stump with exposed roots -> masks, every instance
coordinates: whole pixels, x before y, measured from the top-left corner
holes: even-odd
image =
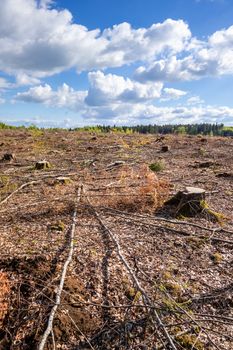
[[[202,212],[204,208],[205,198],[205,193],[206,193],[204,189],[193,187],[186,187],[184,191],[179,191],[176,195],[167,202],[167,204],[176,205],[176,210],[175,215],[178,216],[182,216],[193,217]]]

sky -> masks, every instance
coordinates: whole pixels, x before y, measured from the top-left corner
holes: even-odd
[[[233,126],[233,0],[66,0],[1,0],[0,19],[0,121],[16,125],[28,125],[33,124],[43,127],[71,127],[101,124],[112,125],[161,124],[182,123],[180,124],[209,122]]]

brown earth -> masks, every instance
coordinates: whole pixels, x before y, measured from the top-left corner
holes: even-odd
[[[174,135],[161,136],[147,135],[99,134],[62,131],[14,130],[0,130],[0,224],[0,349],[37,349],[47,325],[48,318],[56,297],[62,269],[68,256],[72,219],[79,186],[85,186],[78,207],[72,261],[69,266],[61,299],[53,324],[53,337],[49,336],[45,349],[171,349],[168,339],[158,326],[153,310],[157,310],[158,315],[173,340],[176,349],[218,349],[231,350],[233,342],[233,283],[232,278],[233,216],[232,209],[233,187],[233,138]],[[175,207],[162,203],[187,186],[199,187],[206,190],[206,207],[217,214],[215,222],[202,212],[195,217],[174,217]],[[35,163],[44,159],[52,165],[49,169],[35,170]],[[118,241],[121,253],[127,262],[131,273],[124,264],[108,229]],[[133,273],[149,300],[146,307],[142,292],[131,278]],[[153,172],[148,167],[153,163],[160,166],[159,172]],[[5,160],[4,154],[14,154],[13,160]]]

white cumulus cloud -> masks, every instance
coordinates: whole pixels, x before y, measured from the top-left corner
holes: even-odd
[[[66,84],[64,84],[56,90],[57,91],[52,90],[51,86],[47,84],[30,88],[27,92],[17,93],[14,100],[19,101],[37,103],[41,103],[49,106],[58,107],[68,107],[71,109],[78,109],[80,105],[82,106],[87,93],[86,91],[76,91],[70,87]]]
[[[135,70],[135,79],[141,82],[152,81],[188,81],[200,79],[204,77],[219,76],[228,74],[233,75],[233,25],[227,29],[221,30],[214,33],[210,36],[206,42],[203,42],[192,39],[187,49],[183,54],[183,57],[179,58],[175,55],[156,60],[147,66],[141,66]]]
[[[154,24],[150,27],[134,29],[129,23],[122,23],[106,29],[101,33],[100,29],[89,30],[84,26],[74,23],[71,13],[67,10],[59,10],[51,7],[52,1],[41,0],[38,7],[38,0],[1,0],[0,23],[0,70],[4,71],[9,74],[38,78],[55,74],[73,67],[79,71],[110,67],[116,67],[137,61],[150,60],[154,59],[156,55],[166,52],[176,53],[183,50],[191,36],[188,26],[184,21],[168,19],[161,23]]]
[[[105,75],[101,70],[96,72],[92,72],[88,74],[90,85],[86,99],[86,103],[91,106],[100,105],[108,105],[118,101],[124,101],[130,103],[134,103],[140,101],[144,101],[156,99],[160,97],[163,85],[162,83],[142,84],[133,81],[128,78],[112,74]]]

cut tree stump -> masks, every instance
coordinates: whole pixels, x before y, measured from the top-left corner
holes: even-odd
[[[163,153],[170,151],[170,146],[168,145],[163,145],[161,148],[161,152],[165,152]]]
[[[176,206],[175,213],[176,217],[182,216],[187,217],[194,217],[200,215],[206,219],[211,221],[218,222],[222,224],[224,221],[228,219],[223,213],[216,212],[215,210],[211,209],[205,199],[205,195],[206,193],[204,189],[193,187],[186,187],[184,191],[180,191],[173,197],[164,204],[172,205]]]
[[[56,182],[63,185],[67,185],[73,182],[72,181],[69,177],[57,177],[56,181],[58,181]]]
[[[172,198],[168,201],[166,202],[167,204],[176,205],[176,210],[175,215],[178,216],[182,215],[183,216],[192,217],[202,212],[205,206],[205,193],[206,193],[204,189],[193,187],[186,187],[184,191],[180,191]]]
[[[51,168],[51,164],[47,161],[43,160],[44,161],[40,161],[35,164],[35,169],[38,170],[48,169]]]
[[[11,161],[15,159],[15,155],[11,153],[6,153],[5,155],[4,153],[2,160],[5,161]]]

